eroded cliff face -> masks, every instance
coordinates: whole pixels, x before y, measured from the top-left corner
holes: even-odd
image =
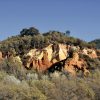
[[[79,57],[80,54],[89,56],[89,57],[93,59],[93,58],[97,58],[98,57],[96,51],[93,49],[86,48],[82,49],[81,49],[77,46],[72,46],[63,44],[53,45],[55,44],[50,44],[50,45],[40,50],[38,49],[34,49],[30,50],[28,54],[25,56],[28,56],[29,57],[27,61],[26,60],[26,65],[24,65],[28,68],[32,67],[38,71],[40,72],[44,72],[48,70],[52,65],[53,70],[56,70],[56,67],[54,66],[58,66],[61,64],[58,62],[62,62],[61,66],[62,66],[64,67],[60,67],[57,69],[62,68],[67,72],[71,73],[74,76],[76,76],[77,72],[77,70],[81,70],[85,76],[90,73],[87,66],[87,62],[83,59]]]
[[[68,50],[67,45],[59,44],[59,49],[58,47],[59,51],[58,50],[59,59],[60,61],[66,59],[68,55]]]
[[[38,71],[39,72],[45,72],[49,69],[52,69],[53,71],[57,70],[61,71],[62,69],[65,70],[65,71],[70,73],[74,76],[76,76],[77,72],[77,70],[81,70],[82,71],[84,75],[86,75],[90,73],[88,69],[89,69],[88,66],[87,61],[86,61],[82,58],[80,58],[80,54],[85,55],[86,55],[92,59],[97,58],[98,58],[97,53],[94,49],[93,49],[86,48],[82,49],[81,50],[79,46],[68,45],[64,44],[51,44],[46,47],[42,49],[31,49],[26,55],[25,53],[24,59],[22,62],[19,56],[12,57],[14,58],[12,59],[16,62],[20,62],[19,63],[24,65],[24,67],[28,68],[26,69],[30,69],[32,68]],[[2,56],[2,52],[0,52],[0,60],[4,59],[3,58]]]
[[[94,49],[84,48],[82,51],[83,54],[87,55],[91,58],[97,58],[98,57],[96,51]]]
[[[78,70],[82,70],[82,72],[83,72],[85,76],[89,74],[90,73],[88,69],[87,70],[87,65],[86,61],[79,57],[79,53],[77,52],[73,52],[73,53],[72,57],[67,59],[65,62],[65,64],[64,69],[69,72],[72,73],[73,76],[76,76],[76,68]]]
[[[40,50],[39,49],[35,49],[28,51],[30,52],[26,54],[26,59],[27,57],[29,58],[25,61],[26,63],[25,67],[26,66],[28,69],[30,66],[30,65],[34,68],[38,70],[39,71],[44,71],[48,69],[49,67],[58,62],[62,60],[66,59],[67,55],[67,49],[66,45],[60,44],[59,43],[55,49],[55,45],[51,44],[50,45]]]

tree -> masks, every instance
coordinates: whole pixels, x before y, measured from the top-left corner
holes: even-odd
[[[34,28],[35,27],[31,27],[28,29],[25,28],[21,30],[23,31],[20,32],[20,36],[29,35],[33,36],[34,35],[39,35],[40,34],[38,29]]]
[[[70,31],[68,29],[65,34],[66,36],[70,36]]]

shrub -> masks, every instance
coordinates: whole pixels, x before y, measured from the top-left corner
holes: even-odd
[[[1,63],[0,64],[0,70],[1,70],[9,74],[13,74],[18,78],[22,80],[24,77],[25,79],[26,73],[26,69],[21,65],[17,62],[13,62],[13,60],[12,59],[8,60],[10,59],[6,59]]]
[[[8,73],[3,72],[5,71],[0,71],[0,81],[2,81],[7,74]]]
[[[35,87],[25,88],[27,87],[22,87],[19,85],[12,84],[8,85],[7,84],[5,85],[2,83],[0,83],[0,99],[3,100],[46,100],[46,97]]]

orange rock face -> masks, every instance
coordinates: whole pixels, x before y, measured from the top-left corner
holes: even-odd
[[[29,57],[27,61],[26,62],[25,66],[28,68],[32,67],[37,70],[40,71],[45,71],[51,66],[53,66],[51,65],[62,60],[66,59],[67,51],[66,45],[62,45],[62,44],[57,45],[57,49],[55,50],[53,50],[53,49],[55,45],[51,44],[50,45],[46,47],[41,50],[36,49],[30,50],[28,54],[25,56]]]
[[[43,58],[40,60],[38,60],[38,69],[37,70],[41,72],[43,72],[47,70],[52,64],[49,60],[48,58],[48,54],[47,51],[43,51]]]
[[[67,56],[70,54],[67,54],[71,52],[68,52],[72,49],[70,48],[74,49],[71,51],[74,51],[75,48],[75,51],[81,51],[82,54],[83,52],[83,54],[91,56],[91,58],[95,58],[96,56],[96,52],[92,51],[89,55],[88,52],[89,50],[84,49],[82,52],[79,47],[77,47],[73,46],[73,47],[62,44],[55,45],[51,44],[50,45],[40,50],[38,49],[34,49],[30,50],[28,54],[25,56],[30,57],[24,62],[26,62],[25,65],[27,68],[32,68],[32,67],[38,71],[39,72],[44,72],[50,68],[52,67],[50,66],[54,67],[52,66],[57,64],[57,66],[62,65],[61,66],[63,65],[64,70],[65,70],[70,73],[74,76],[76,76],[76,69],[78,70],[82,70],[85,76],[88,72],[89,75],[89,71],[87,69],[87,64],[83,59],[79,58],[79,54],[78,52],[74,52],[71,55],[73,56]],[[61,62],[65,64],[58,63],[62,61],[64,60],[64,62]],[[57,68],[59,67],[56,68],[60,69],[58,68],[63,68],[61,67]],[[68,59],[65,58],[69,57],[68,58]],[[55,67],[54,70],[56,69]]]
[[[83,51],[83,54],[87,55],[91,58],[97,58],[97,55],[95,50],[86,48],[87,49],[83,49],[82,53]]]
[[[80,59],[78,53],[74,52],[76,53],[73,53],[73,57],[68,59],[69,60],[66,60],[64,68],[66,69],[64,70],[66,70],[71,73],[72,73],[73,76],[76,76],[76,69],[81,70],[83,71],[84,75],[89,74],[89,72],[86,68],[87,64],[86,63],[83,59]]]

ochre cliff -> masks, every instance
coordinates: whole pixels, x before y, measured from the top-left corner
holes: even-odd
[[[79,70],[83,70],[81,71],[85,74],[83,75],[86,75],[90,73],[88,69],[87,68],[87,62],[83,59],[78,56],[81,54],[86,55],[90,57],[91,58],[97,58],[97,55],[95,50],[87,48],[81,49],[77,46],[70,46],[65,44],[61,44],[53,45],[55,44],[50,44],[50,45],[40,50],[41,49],[33,49],[29,51],[30,52],[26,54],[26,57],[29,59],[27,59],[25,64],[24,65],[28,68],[32,67],[38,71],[40,72],[44,72],[48,70],[48,68],[49,68],[54,65],[55,67],[57,63],[61,62],[65,63],[63,65],[63,69],[67,72],[68,72],[75,76],[78,69]],[[66,62],[63,62],[64,61]]]
[[[88,70],[88,66],[86,61],[82,58],[80,58],[80,54],[85,55],[86,55],[92,59],[97,58],[99,58],[99,54],[98,56],[97,53],[95,49],[91,49],[87,48],[82,49],[78,46],[69,45],[63,44],[51,44],[46,47],[42,49],[31,49],[28,53],[24,55],[22,62],[19,56],[17,56],[13,57],[13,61],[15,62],[19,62],[19,63],[24,65],[25,68],[29,69],[33,68],[35,70],[39,72],[45,72],[49,70],[47,69],[54,68],[51,70],[59,70],[59,71],[63,70],[67,72],[73,74],[71,75],[76,76],[78,70],[81,70],[85,76],[89,74],[91,72]],[[0,52],[0,60],[1,62],[4,58],[2,56],[2,52]],[[8,55],[5,57],[7,57],[6,59],[10,57],[11,56],[13,55]]]

